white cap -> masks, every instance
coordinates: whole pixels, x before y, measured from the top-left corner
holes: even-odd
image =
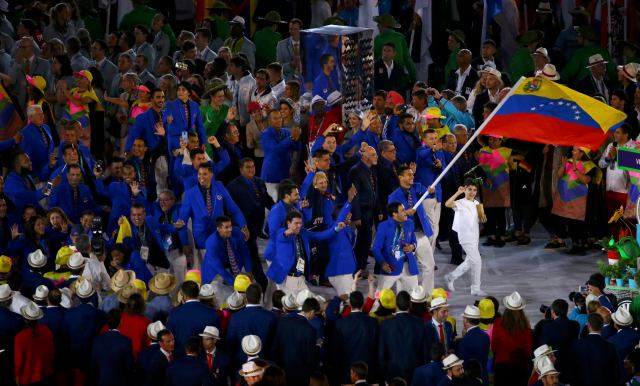
[[[441,297],[437,297],[431,301],[431,305],[429,310],[431,311],[435,310],[439,308],[447,307],[449,306],[446,300],[447,299],[445,299]]]
[[[259,354],[262,348],[261,341],[260,337],[256,335],[247,335],[242,338],[241,342],[241,346],[244,353],[248,356],[255,356]]]

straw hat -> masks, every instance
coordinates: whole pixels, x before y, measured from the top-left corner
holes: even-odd
[[[296,296],[296,302],[297,308],[301,308],[304,302],[307,298],[313,298],[316,296],[310,290],[305,288],[306,289],[300,290]]]
[[[199,334],[199,336],[204,337],[212,338],[217,340],[221,339],[219,331],[217,327],[213,326],[206,326],[203,331],[203,332]]]
[[[433,311],[440,308],[444,308],[449,306],[445,298],[439,297],[438,298],[432,299],[431,304],[429,311]]]
[[[513,293],[503,298],[503,303],[507,309],[514,310],[522,310],[526,307],[526,303],[519,293],[515,290]]]
[[[480,319],[480,311],[478,307],[471,305],[467,305],[462,315],[464,317],[470,319]]]
[[[47,263],[47,259],[46,257],[40,249],[38,249],[28,255],[27,260],[29,265],[34,268],[40,268],[44,267]]]
[[[212,299],[215,297],[214,290],[213,286],[210,284],[205,284],[201,286],[199,293],[199,299],[208,300],[208,299]]]
[[[166,328],[161,321],[155,321],[157,322],[150,323],[147,327],[147,334],[151,340],[158,340],[157,334]]]
[[[261,368],[256,365],[255,362],[252,361],[245,363],[242,365],[242,369],[238,372],[241,377],[251,377],[258,376],[264,372],[264,369]]]
[[[43,312],[41,308],[35,303],[30,301],[22,306],[20,312],[23,318],[33,321],[41,319],[43,316]]]
[[[236,291],[233,291],[228,297],[226,301],[227,304],[229,309],[233,311],[238,310],[242,308],[246,305],[246,299],[245,295],[240,293]]]
[[[286,311],[290,312],[299,310],[298,309],[298,307],[296,303],[296,295],[292,293],[290,293],[283,297],[282,301],[283,307]]]
[[[538,47],[532,54],[533,55],[540,55],[544,57],[545,57],[549,62],[550,58],[548,54],[548,50],[546,48],[542,47]]]
[[[117,293],[117,298],[120,303],[127,303],[128,299],[134,294],[139,292],[137,288],[133,283],[130,283],[126,285]]]
[[[422,286],[417,286],[410,291],[411,301],[411,302],[416,303],[423,303],[427,302],[428,298],[427,294]]]
[[[629,63],[625,65],[621,65],[617,66],[618,71],[626,78],[634,83],[637,82],[638,64],[634,63]]]
[[[618,325],[623,327],[631,325],[633,322],[633,318],[629,311],[623,307],[619,307],[611,316],[611,319]]]
[[[85,299],[91,297],[95,293],[95,289],[90,280],[86,278],[81,276],[74,282],[75,294],[80,298]]]
[[[119,269],[112,277],[110,281],[110,287],[112,291],[117,292],[125,286],[135,280],[136,276],[134,271],[130,270]]]
[[[552,347],[546,344],[544,344],[535,349],[534,353],[534,357],[533,361],[539,360],[540,358],[545,357],[552,353],[557,352],[557,350],[553,350]]]
[[[33,294],[33,299],[37,301],[43,301],[47,299],[49,293],[49,289],[47,286],[43,285],[39,285],[36,289],[34,295]]]
[[[598,65],[602,64],[606,64],[609,62],[605,60],[601,54],[594,54],[588,58],[588,65],[585,67],[589,68]]]
[[[555,81],[560,79],[560,76],[556,69],[556,68],[553,64],[547,63],[543,68],[543,69],[536,72],[536,76],[544,78],[550,80]]]
[[[77,270],[82,268],[86,265],[86,260],[84,256],[79,252],[74,252],[69,258],[68,265],[69,269],[73,270]]]
[[[247,335],[242,338],[241,343],[241,347],[244,353],[248,356],[255,356],[259,354],[262,348],[261,342],[261,338],[256,335]]]
[[[560,373],[555,369],[555,368],[553,364],[549,358],[548,357],[544,357],[539,361],[537,366],[537,370],[540,375],[540,379],[541,378],[547,375],[558,374]]]
[[[171,274],[163,272],[160,272],[151,278],[148,285],[150,290],[154,293],[158,295],[166,295],[172,292],[175,288],[177,284],[177,280],[175,276]]]
[[[451,369],[452,368],[459,365],[462,365],[464,361],[460,359],[454,354],[449,354],[448,356],[444,358],[442,362],[443,364],[443,370]]]

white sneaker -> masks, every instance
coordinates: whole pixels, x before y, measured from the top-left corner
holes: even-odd
[[[475,290],[477,291],[472,290],[471,293],[472,296],[485,297],[488,295],[488,294],[481,290]]]
[[[454,282],[454,280],[452,279],[450,274],[446,274],[444,277],[445,283],[446,286],[449,291],[454,292],[455,292],[455,289],[453,284]]]

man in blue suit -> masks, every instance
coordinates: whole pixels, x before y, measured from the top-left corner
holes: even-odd
[[[416,253],[420,274],[420,283],[427,293],[432,293],[434,286],[435,261],[429,239],[433,234],[427,213],[424,206],[420,205],[417,209],[413,209],[414,205],[427,190],[427,187],[419,183],[414,183],[414,170],[408,166],[404,165],[399,167],[397,172],[400,185],[398,189],[394,190],[388,197],[388,203],[395,202],[399,202],[403,204],[409,220],[413,222],[417,242]]]
[[[357,270],[357,263],[355,254],[353,248],[355,244],[356,236],[354,229],[351,226],[351,203],[356,194],[355,190],[352,186],[348,193],[348,199],[339,213],[337,218],[335,224],[342,222],[345,224],[344,230],[333,235],[329,242],[329,261],[325,271],[325,275],[335,290],[338,296],[347,295],[351,292],[351,287],[353,280],[353,276]]]
[[[586,337],[575,340],[572,345],[570,357],[571,362],[569,366],[570,370],[571,385],[580,386],[610,386],[619,385],[621,378],[618,355],[614,345],[606,340],[600,335],[604,322],[602,316],[596,312],[589,315],[587,326],[589,333]]]
[[[124,181],[114,181],[105,186],[102,178],[101,180],[102,173],[94,170],[96,178],[96,186],[99,194],[110,198],[112,207],[107,227],[107,233],[111,234],[118,227],[119,217],[130,215],[130,210],[132,203],[145,205],[147,202],[145,198],[146,190],[136,179],[134,166],[127,164],[122,169]]]
[[[378,227],[371,251],[375,258],[377,263],[381,265],[381,271],[379,276],[378,289],[390,288],[400,280],[401,288],[409,291],[418,286],[418,263],[414,252],[416,248],[417,243],[412,220],[409,222],[403,203],[393,202],[387,206],[388,220],[381,223]]]
[[[220,340],[219,330],[215,327],[211,326],[207,326],[203,332],[198,335],[202,338],[202,345],[204,350],[201,353],[199,358],[207,367],[209,377],[211,378],[212,386],[227,386],[230,373],[233,369],[231,366],[231,360],[226,352],[222,351],[217,345]]]
[[[175,220],[179,218],[180,205],[176,203],[176,198],[174,194],[171,190],[165,190],[158,193],[158,204],[154,209],[153,218],[160,225],[162,238],[171,267],[171,271],[181,283],[187,269],[187,265],[186,256],[191,254],[188,236],[188,231],[186,227],[177,230],[173,225]]]
[[[167,367],[164,386],[211,386],[211,380],[208,373],[207,365],[197,358],[200,352],[200,340],[195,336],[191,336],[187,341],[184,348],[186,355],[179,358],[169,363]]]
[[[118,329],[120,324],[120,318],[121,314],[119,310],[115,309],[107,312],[106,319],[109,330],[103,334],[96,337],[93,343],[91,355],[91,361],[89,383],[98,386],[108,386],[133,385],[134,366],[131,339],[121,334]]]
[[[369,370],[368,379],[370,383],[378,383],[379,378],[377,352],[379,341],[379,332],[378,321],[361,311],[364,304],[364,297],[360,291],[354,291],[349,294],[349,303],[351,307],[351,312],[347,317],[337,320],[330,339],[330,345],[327,349],[331,363],[335,371],[336,380],[343,384],[349,383],[350,379],[349,375],[350,364],[360,361],[367,364]]]
[[[30,205],[40,209],[39,201],[45,198],[46,188],[36,189],[35,181],[32,177],[33,165],[29,157],[26,153],[20,152],[13,155],[13,171],[8,174],[5,180],[5,184],[4,191],[16,206],[16,212],[21,214],[26,206]],[[52,181],[53,187],[59,185],[61,179],[57,178]]]
[[[285,226],[285,217],[292,211],[301,211],[299,204],[300,196],[298,187],[294,184],[289,182],[282,182],[278,188],[278,195],[282,198],[277,203],[272,206],[267,217],[267,228],[269,239],[264,253],[264,257],[267,261],[271,261],[275,254],[276,242],[278,231]]]
[[[54,367],[57,371],[62,372],[68,367],[68,362],[65,360],[69,350],[69,339],[67,329],[64,318],[65,310],[61,305],[62,298],[61,289],[51,288],[47,297],[47,305],[43,310],[43,317],[41,322],[49,327],[54,337],[54,348],[56,354],[54,358]]]
[[[224,214],[227,213],[231,216],[237,226],[241,227],[246,241],[249,235],[248,230],[244,216],[223,185],[213,179],[213,171],[210,163],[206,163],[199,166],[198,171],[198,185],[190,189],[185,192],[179,218],[184,225],[191,217],[193,224],[193,235],[195,243],[195,248],[198,249],[194,263],[194,268],[200,268],[201,264],[201,260],[204,256],[204,251],[206,240],[215,230],[215,219]]]
[[[211,326],[220,327],[220,321],[216,311],[198,301],[199,289],[198,284],[192,281],[185,281],[180,288],[184,299],[184,303],[172,310],[168,317],[167,328],[172,331],[175,337],[175,342],[176,354],[182,355],[184,345],[189,337],[198,335],[207,326]]]
[[[307,288],[305,277],[311,272],[310,267],[310,256],[309,240],[327,240],[345,227],[345,223],[340,223],[333,227],[321,232],[313,232],[303,229],[302,214],[296,211],[291,211],[287,216],[285,220],[286,228],[282,228],[277,232],[275,254],[266,276],[277,284],[278,289],[282,289],[285,293],[297,293],[302,290]]]
[[[480,318],[480,312],[477,306],[467,306],[464,311],[463,316],[464,327],[466,332],[462,338],[457,341],[456,353],[459,358],[465,361],[474,360],[478,361],[481,366],[484,380],[488,385],[487,368],[488,355],[490,350],[490,340],[488,334],[479,328]]]
[[[23,138],[19,145],[22,150],[27,154],[32,161],[34,169],[36,173],[41,173],[44,167],[48,164],[50,156],[54,151],[55,144],[52,137],[50,128],[44,122],[45,116],[40,105],[33,105],[27,108],[27,116],[30,122],[22,130]],[[40,174],[36,175],[41,178]]]
[[[200,165],[208,161],[205,151],[200,148],[195,148],[188,151],[191,160],[191,164],[183,164],[184,156],[180,156],[176,161],[181,160],[181,163],[175,163],[173,173],[181,180],[184,190],[187,190],[197,185],[198,181],[197,176],[197,172]],[[215,136],[211,138],[217,145],[212,145],[217,152],[219,159],[213,166],[214,177],[215,176],[222,172],[229,165],[230,161],[229,155],[227,151],[219,145]]]
[[[15,384],[14,369],[14,338],[23,328],[25,324],[24,320],[20,315],[13,312],[9,309],[12,303],[13,292],[7,283],[0,285],[0,347],[7,350],[0,355],[0,384],[5,385],[11,385]]]
[[[228,191],[242,212],[247,222],[250,236],[247,241],[247,245],[250,255],[253,275],[264,291],[267,286],[267,280],[263,270],[260,257],[258,252],[257,239],[259,235],[262,235],[265,218],[265,209],[271,209],[274,205],[274,201],[269,194],[267,194],[265,182],[260,178],[255,176],[256,170],[254,161],[250,158],[244,158],[239,161],[240,167],[240,175],[230,182],[227,186]]]
[[[188,82],[183,81],[178,85],[177,92],[177,99],[166,104],[165,118],[167,122],[167,139],[170,154],[176,149],[180,149],[180,139],[183,132],[189,133],[194,132],[198,134],[199,142],[202,146],[207,143],[207,139],[198,104],[190,99],[192,88]]]
[[[555,353],[556,361],[554,364],[556,369],[560,372],[560,379],[564,382],[568,382],[570,356],[570,352],[573,342],[579,337],[580,327],[579,323],[567,318],[569,304],[563,299],[555,299],[551,305],[551,315],[553,320],[542,327],[541,336],[541,344],[546,344],[558,351]],[[625,359],[622,356],[621,360]]]
[[[397,151],[397,159],[402,164],[408,164],[415,162],[417,150],[421,145],[420,140],[416,132],[416,126],[414,118],[411,114],[405,112],[399,115],[393,115],[387,122],[387,139],[390,139],[395,144]]]
[[[442,360],[443,360],[446,352],[443,345],[438,342],[430,346],[431,362],[418,367],[414,371],[411,386],[438,385],[448,375],[443,368]]]
[[[130,218],[132,237],[125,239],[125,244],[128,244],[132,251],[138,252],[142,260],[146,263],[153,275],[159,270],[169,270],[170,264],[166,252],[166,239],[161,238],[163,233],[170,233],[176,229],[172,224],[161,226],[152,216],[148,216],[144,204],[135,203],[131,205]]]
[[[82,183],[82,171],[78,164],[67,165],[67,179],[66,183],[62,183],[54,189],[52,191],[49,201],[49,207],[60,207],[73,223],[79,223],[81,215],[86,211],[91,211],[95,213],[101,213],[101,209],[96,203],[89,187]]]
[[[290,130],[282,127],[283,121],[280,111],[275,109],[269,111],[268,118],[269,127],[263,131],[260,138],[265,156],[261,172],[261,178],[265,181],[268,194],[275,200],[278,200],[277,193],[277,185],[284,179],[289,178],[289,170],[291,166],[291,153],[297,150],[301,150],[300,138],[301,132],[300,128],[295,127]]]
[[[233,227],[231,218],[223,215],[217,218],[216,223],[216,231],[207,238],[205,246],[206,253],[203,261],[201,273],[203,283],[209,283],[219,276],[229,286],[233,286],[236,276],[243,272],[251,273],[252,269],[249,253],[244,236],[238,227]]]
[[[433,344],[439,342],[443,344],[446,350],[452,349],[455,335],[454,334],[453,327],[447,319],[448,315],[448,304],[444,298],[436,298],[431,301],[430,310],[432,317],[431,321],[426,323],[427,347],[432,347]]]
[[[265,309],[261,306],[262,300],[262,291],[259,285],[255,284],[251,284],[246,291],[247,306],[231,316],[228,327],[227,333],[226,346],[232,356],[234,368],[238,368],[247,361],[247,357],[241,347],[242,338],[248,335],[255,335],[259,336],[263,347],[269,349],[272,345],[273,339],[277,323],[277,317],[271,312]],[[263,358],[271,353],[268,352],[256,354]]]
[[[150,358],[148,367],[145,372],[143,386],[151,386],[164,385],[165,383],[167,368],[170,362],[174,360],[174,356],[177,352],[175,349],[175,342],[174,335],[167,328],[157,333],[159,349]]]
[[[162,135],[158,135],[159,126],[163,127],[160,129],[164,134],[164,128],[168,126],[165,112],[163,111],[165,103],[165,97],[164,92],[159,88],[151,90],[151,108],[145,112],[137,116],[133,125],[130,129],[125,147],[125,153],[130,152],[135,138],[144,138],[149,148],[154,149],[160,144]]]
[[[616,312],[611,315],[612,321],[617,331],[617,333],[607,339],[608,341],[614,345],[618,356],[621,375],[625,374],[624,369],[624,361],[627,357],[634,349],[640,340],[640,334],[636,329],[632,327],[633,319],[629,311],[622,307],[619,307]],[[625,381],[621,377],[621,382]]]
[[[408,313],[411,301],[409,293],[401,290],[396,297],[397,312],[393,317],[384,321],[380,326],[380,339],[378,352],[379,358],[379,363],[384,364],[383,376],[388,383],[395,377],[401,377],[411,383],[414,369],[426,361],[428,352],[423,320]]]

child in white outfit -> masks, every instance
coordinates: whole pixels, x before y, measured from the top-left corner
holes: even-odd
[[[458,266],[455,270],[444,277],[448,289],[453,292],[455,289],[453,284],[455,280],[470,270],[471,278],[471,294],[475,296],[487,296],[480,288],[481,282],[481,269],[482,263],[479,248],[479,221],[485,222],[487,218],[480,218],[478,211],[479,202],[475,200],[478,190],[473,180],[467,179],[463,187],[459,187],[457,192],[446,201],[445,205],[455,211],[452,229],[457,232],[459,242],[466,254],[466,258],[464,262]],[[456,200],[455,199],[464,193],[464,198]]]

